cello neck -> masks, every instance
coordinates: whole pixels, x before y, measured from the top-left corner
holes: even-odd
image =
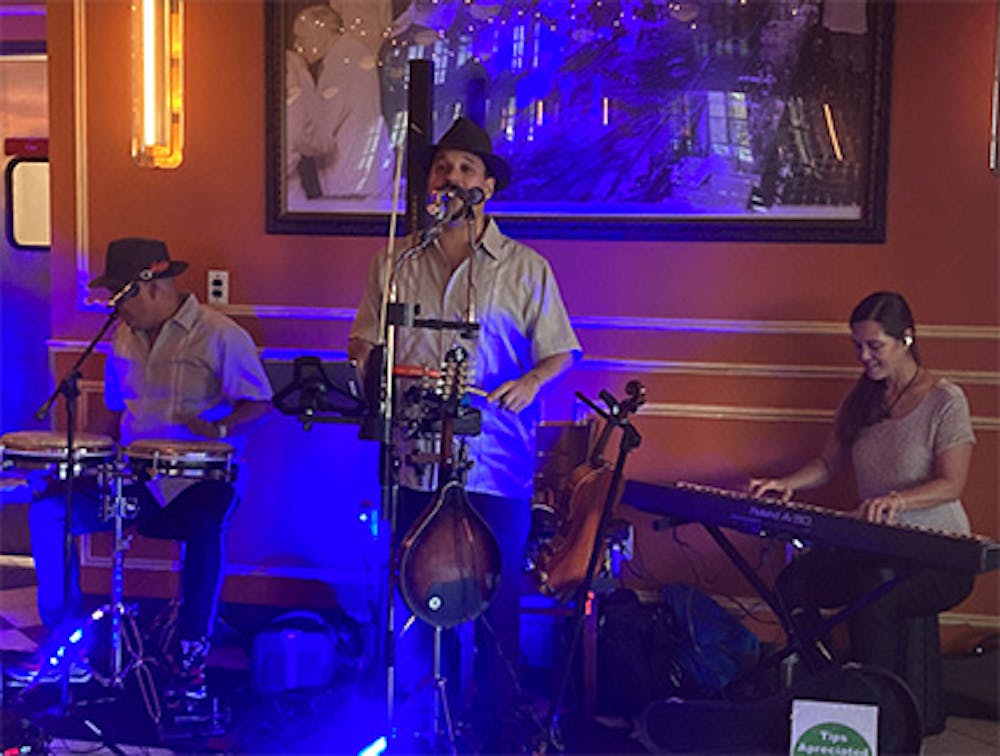
[[[614,426],[610,419],[607,419],[594,444],[588,459],[589,464],[594,468],[602,467],[606,462],[604,454]]]

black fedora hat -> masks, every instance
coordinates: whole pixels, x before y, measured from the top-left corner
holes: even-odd
[[[475,154],[484,161],[488,174],[496,178],[496,189],[500,190],[509,185],[511,176],[510,166],[504,159],[494,153],[491,140],[487,132],[471,119],[463,116],[458,118],[436,144],[426,148],[426,163],[429,167],[438,151],[444,149],[459,150]]]
[[[118,289],[130,281],[149,280],[156,278],[167,278],[177,276],[188,268],[188,262],[171,260],[165,243],[159,240],[136,237],[128,237],[111,241],[107,248],[104,274],[90,281],[89,288],[103,287],[112,290]]]

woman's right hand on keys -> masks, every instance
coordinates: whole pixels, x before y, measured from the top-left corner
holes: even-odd
[[[764,478],[752,478],[749,482],[748,490],[751,495],[757,497],[764,497],[769,495],[783,502],[789,502],[794,492],[784,481],[784,479]]]

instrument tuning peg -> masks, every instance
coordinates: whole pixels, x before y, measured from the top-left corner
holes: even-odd
[[[599,396],[603,402],[604,401],[612,415],[618,415],[620,411],[620,406],[617,399],[608,391],[602,388],[599,392]]]

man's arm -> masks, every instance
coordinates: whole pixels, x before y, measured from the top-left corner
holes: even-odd
[[[108,436],[116,441],[120,441],[120,431],[122,411],[109,411],[100,415],[100,420],[92,422],[88,424],[88,430],[94,433]]]
[[[489,394],[488,401],[498,403],[500,407],[515,412],[519,412],[531,404],[544,386],[560,376],[570,368],[574,361],[573,352],[561,352],[542,359],[533,367],[516,380],[506,381]]]
[[[266,415],[271,411],[273,405],[270,401],[242,399],[236,402],[232,412],[227,416],[215,421],[208,421],[201,418],[194,418],[188,422],[188,426],[191,431],[199,435],[214,439],[224,439],[231,435],[242,432]]]
[[[363,378],[363,372],[366,366],[370,352],[374,348],[374,344],[368,340],[356,337],[349,338],[347,350],[349,359],[355,361]]]

